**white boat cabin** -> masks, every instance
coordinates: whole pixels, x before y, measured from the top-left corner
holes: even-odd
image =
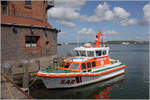
[[[99,48],[91,47],[80,47],[74,48],[74,52],[75,51],[77,55],[75,56],[82,57],[97,57],[108,56],[109,54],[109,47],[104,47],[106,46],[102,47],[97,47]]]

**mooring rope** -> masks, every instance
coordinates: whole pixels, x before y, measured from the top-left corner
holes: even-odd
[[[18,85],[17,85],[12,81],[9,79],[5,73],[1,72],[3,77],[4,78],[10,82],[13,86],[15,86],[18,90],[19,91],[23,94],[29,99],[33,99],[32,96],[31,96],[23,91],[23,90],[18,87]]]
[[[4,81],[4,83],[6,87],[8,90],[9,96],[10,94],[11,99],[14,99],[14,96],[13,96],[11,91],[8,85],[4,76],[2,76],[2,78]]]
[[[31,83],[30,82],[29,87],[31,87],[35,82],[37,78],[36,76]]]

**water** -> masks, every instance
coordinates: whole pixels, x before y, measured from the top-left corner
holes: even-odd
[[[55,89],[49,90],[51,89],[46,89],[44,85],[43,84],[39,84],[34,86],[30,89],[31,91],[31,95],[35,98],[46,99],[92,99],[101,98],[120,99],[148,99],[149,97],[149,49],[148,45],[142,45],[134,44],[124,45],[114,44],[112,45],[108,45],[110,48],[110,58],[115,59],[119,59],[123,64],[127,65],[125,74],[105,81],[77,88],[67,89]],[[58,54],[63,56],[67,55],[67,52],[71,50],[75,47],[77,47],[77,45],[63,45],[58,47]]]

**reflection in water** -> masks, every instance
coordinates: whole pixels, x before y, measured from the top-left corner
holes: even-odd
[[[47,99],[88,99],[86,98],[91,99],[101,99],[99,98],[105,99],[110,97],[111,96],[110,93],[113,87],[117,85],[120,85],[124,80],[124,74],[119,76],[118,76],[111,79],[96,83],[81,87],[76,88],[64,89],[49,89],[45,88],[44,84],[37,84],[30,89],[30,94],[34,97],[32,98]]]

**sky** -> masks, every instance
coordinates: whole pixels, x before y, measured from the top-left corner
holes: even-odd
[[[149,1],[112,1],[106,0],[108,1],[94,0],[93,1],[87,0],[55,0],[55,6],[47,11],[48,22],[52,25],[52,27],[59,29],[62,32],[58,33],[58,43],[71,42],[91,42],[95,41],[95,37],[98,32],[101,31],[104,35],[104,40],[106,41],[110,41],[115,40],[113,41],[122,40],[129,40],[142,41],[149,40],[150,28],[149,24],[150,22],[150,5]]]

